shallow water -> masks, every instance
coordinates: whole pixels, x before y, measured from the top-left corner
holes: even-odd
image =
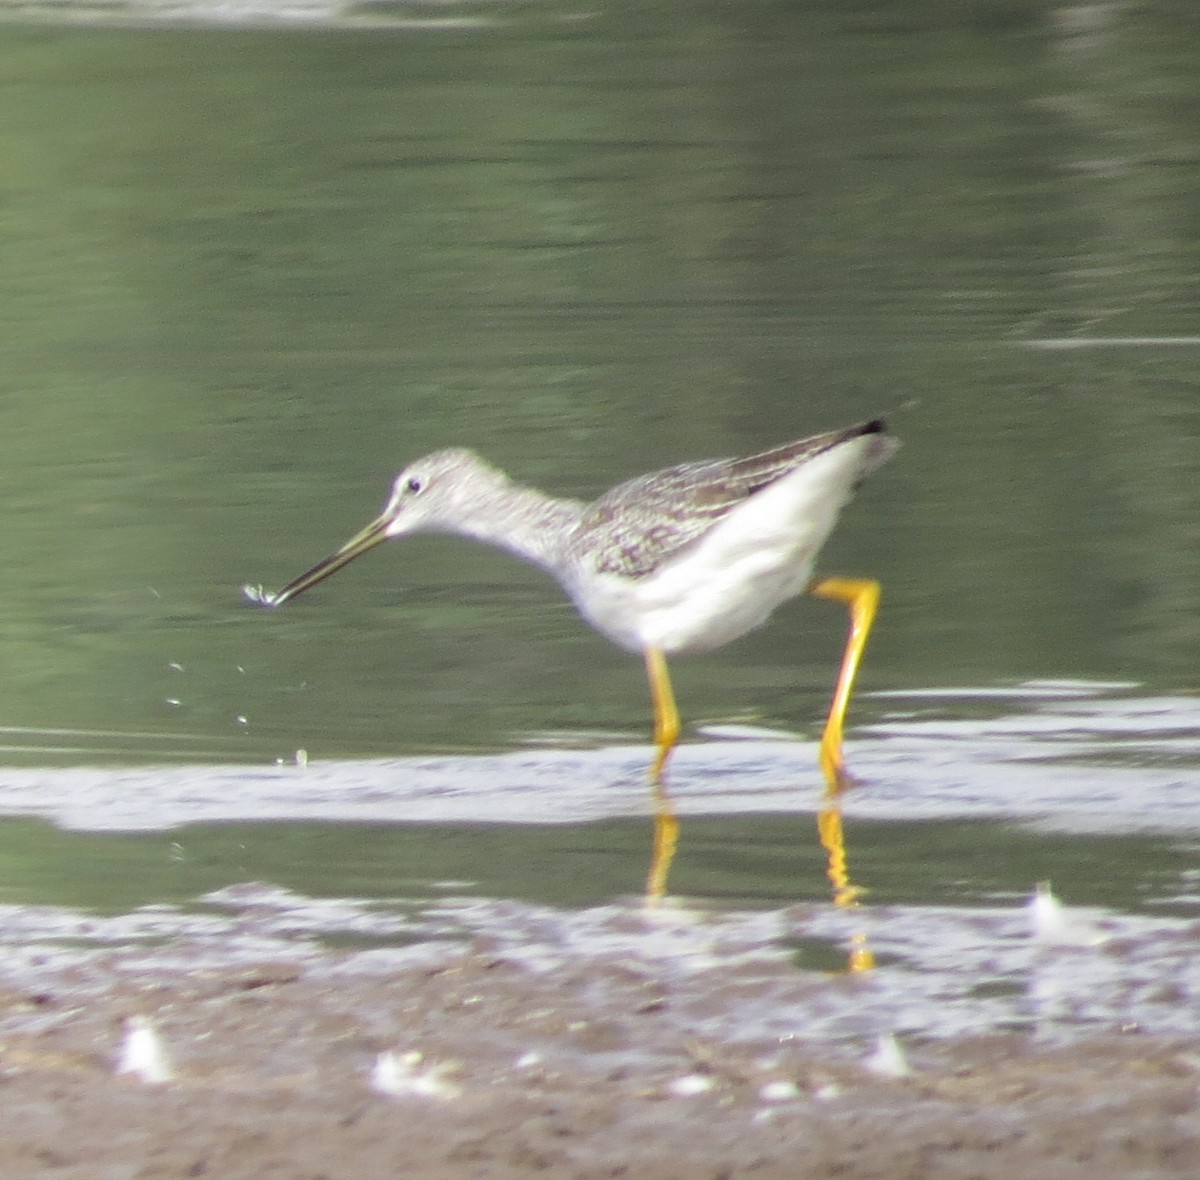
[[[14,818],[0,824],[0,838],[8,846],[0,888],[8,900],[49,900],[105,908],[187,899],[250,876],[313,894],[429,899],[451,881],[475,893],[585,906],[636,893],[648,859],[650,798],[644,782],[648,747],[608,745],[593,749],[534,748],[493,755],[284,763],[273,766],[9,769],[0,809]],[[1003,904],[1025,895],[1037,880],[1052,879],[1073,901],[1133,913],[1191,913],[1194,909],[1196,726],[1187,700],[1148,698],[1127,686],[1041,683],[979,693],[887,694],[885,719],[864,727],[851,748],[861,782],[841,800],[853,878],[874,904]],[[703,904],[772,905],[827,896],[826,863],[815,838],[814,817],[823,800],[813,743],[743,728],[682,746],[673,765],[672,792],[685,826],[672,889]],[[53,828],[14,817],[41,816]]]

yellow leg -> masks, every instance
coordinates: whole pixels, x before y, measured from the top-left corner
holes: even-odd
[[[665,895],[668,875],[677,848],[679,827],[672,803],[663,781],[665,767],[671,752],[677,742],[681,727],[665,657],[660,649],[650,647],[644,652],[654,714],[654,738],[657,750],[651,770],[651,786],[655,807],[655,823],[652,859],[646,886],[646,903],[652,906]]]
[[[660,783],[668,759],[678,739],[682,727],[671,684],[665,656],[659,648],[647,647],[644,654],[654,714],[654,740],[657,747],[657,753],[651,769],[652,782]]]
[[[842,745],[845,717],[857,672],[878,607],[881,591],[880,583],[872,580],[829,578],[809,587],[809,594],[846,603],[850,612],[850,628],[841,666],[820,746],[821,766],[831,790],[841,790],[852,782],[845,767]]]

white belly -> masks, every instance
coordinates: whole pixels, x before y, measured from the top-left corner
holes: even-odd
[[[586,602],[576,601],[581,613],[594,627],[624,649],[637,652],[653,646],[668,654],[709,650],[729,642],[763,623],[780,603],[802,592],[811,578],[811,561],[783,569],[752,570],[747,567],[728,567],[722,571],[703,571],[691,578],[690,563],[681,563],[669,577],[635,582],[605,574],[602,585],[593,586]]]

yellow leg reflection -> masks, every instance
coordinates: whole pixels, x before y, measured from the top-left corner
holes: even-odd
[[[840,800],[826,795],[826,805],[818,814],[818,830],[821,844],[828,854],[827,874],[833,887],[833,901],[837,907],[850,907],[857,904],[863,891],[850,882],[845,847],[845,842]]]
[[[675,856],[679,835],[679,825],[670,796],[662,782],[655,780],[651,786],[655,807],[653,848],[651,864],[647,879],[645,901],[647,906],[654,906],[665,896],[669,871]]]
[[[654,714],[654,738],[657,749],[650,773],[652,794],[655,806],[655,823],[652,859],[646,886],[646,905],[653,905],[665,896],[669,871],[678,846],[679,826],[672,802],[664,782],[664,769],[680,733],[680,720],[665,658],[661,650],[647,647],[644,654]]]
[[[841,789],[853,782],[845,768],[842,746],[845,717],[857,672],[878,607],[881,591],[880,583],[870,580],[839,578],[829,578],[809,587],[809,594],[846,603],[850,612],[850,630],[820,747],[820,758],[823,771],[831,790]]]
[[[828,855],[828,875],[833,888],[834,905],[843,908],[858,908],[863,891],[851,882],[848,867],[840,799],[841,788],[831,788],[826,792],[825,805],[818,814],[818,830],[821,843]],[[848,969],[851,973],[867,971],[876,965],[864,932],[855,932],[851,937],[851,947],[848,958]]]

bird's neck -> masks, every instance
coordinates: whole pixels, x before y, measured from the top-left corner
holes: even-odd
[[[564,542],[582,514],[583,504],[577,501],[548,496],[534,489],[506,481],[502,491],[496,492],[486,515],[457,520],[455,530],[479,541],[504,549],[545,570],[560,580],[566,568]]]

